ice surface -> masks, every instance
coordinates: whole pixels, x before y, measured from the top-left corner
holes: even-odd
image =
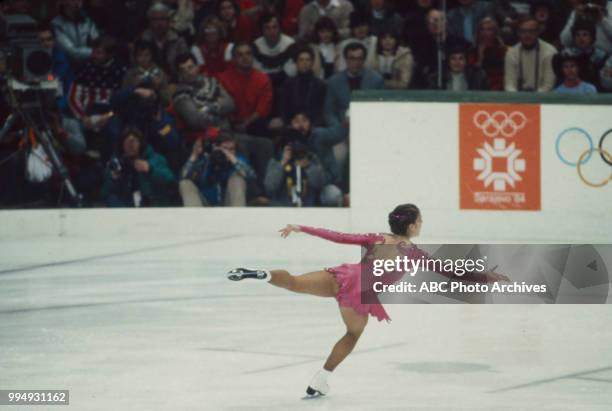
[[[34,238],[16,241],[0,240],[0,389],[70,389],[70,410],[181,410],[258,409],[265,410],[306,409],[527,410],[610,410],[612,406],[612,308],[608,305],[479,305],[390,305],[391,325],[371,320],[354,353],[332,374],[330,396],[303,401],[305,387],[343,331],[335,300],[296,295],[261,282],[229,282],[223,274],[232,267],[285,268],[297,274],[359,259],[359,248],[337,245],[301,235],[283,241],[270,234],[254,235],[94,238]],[[33,409],[29,407],[0,407],[7,410]]]

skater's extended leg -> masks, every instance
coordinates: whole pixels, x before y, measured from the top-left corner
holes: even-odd
[[[340,307],[341,315],[344,322],[347,328],[345,335],[336,343],[324,366],[324,370],[332,371],[343,361],[354,348],[367,324],[368,316],[357,313],[352,307]]]
[[[323,297],[335,297],[338,291],[338,286],[332,274],[326,271],[318,271],[296,276],[294,276],[285,270],[270,270],[271,278],[269,282],[273,285],[298,293],[308,294]]]

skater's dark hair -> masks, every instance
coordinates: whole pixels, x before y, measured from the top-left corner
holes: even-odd
[[[389,215],[388,218],[389,225],[392,233],[398,235],[406,235],[407,229],[410,224],[415,224],[418,217],[420,213],[418,207],[412,204],[405,204],[397,206]]]

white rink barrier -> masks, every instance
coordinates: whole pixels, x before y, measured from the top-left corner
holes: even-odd
[[[534,101],[534,96],[516,95],[511,101],[506,94],[481,94],[467,102],[457,102],[457,95],[418,93],[408,96],[389,93],[359,95],[351,107],[351,148],[353,219],[355,229],[366,228],[368,219],[387,211],[390,205],[407,202],[415,203],[422,209],[427,235],[435,238],[500,242],[565,242],[612,243],[612,156],[606,164],[597,149],[603,136],[602,147],[612,155],[612,98],[606,97],[579,100],[550,96]],[[584,155],[580,168],[582,179],[576,168],[580,155]]]
[[[385,231],[388,212],[397,204],[410,202],[418,205],[423,213],[424,225],[420,242],[565,243],[612,243],[612,180],[602,187],[592,187],[610,180],[612,166],[604,162],[597,149],[602,136],[612,129],[611,98],[565,98],[517,95],[510,100],[507,95],[494,93],[471,95],[467,104],[465,95],[442,93],[357,93],[351,106],[351,209],[229,208],[178,209],[85,209],[0,211],[0,238],[4,240],[34,236],[77,236],[82,238],[122,235],[157,235],[213,233],[271,234],[286,223],[306,224],[350,231]],[[603,149],[612,153],[612,131],[603,140]],[[580,178],[575,164],[584,152]]]

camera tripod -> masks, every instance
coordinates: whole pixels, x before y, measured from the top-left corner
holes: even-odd
[[[8,103],[13,112],[8,116],[0,130],[0,143],[20,118],[24,125],[24,131],[21,141],[27,152],[33,148],[33,142],[29,139],[29,134],[33,135],[36,142],[41,145],[51,164],[53,169],[61,179],[63,186],[68,191],[72,205],[78,207],[83,207],[83,197],[76,189],[71,180],[67,169],[54,146],[55,137],[45,117],[41,95],[49,90],[27,86],[14,80],[8,80],[6,89],[9,99]],[[16,92],[20,92],[18,98]]]

